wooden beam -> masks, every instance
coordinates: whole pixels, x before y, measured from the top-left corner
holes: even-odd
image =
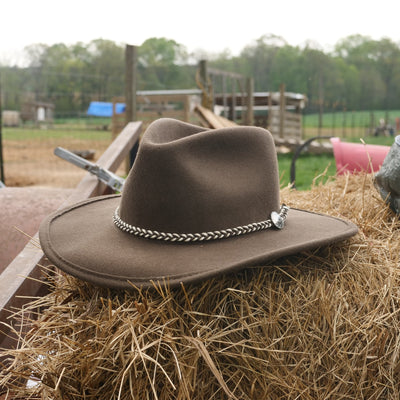
[[[190,122],[190,113],[191,103],[190,98],[189,96],[185,96],[184,103],[184,121],[189,122]]]
[[[212,99],[209,99],[210,91],[209,79],[208,70],[208,64],[207,60],[200,60],[199,65],[199,72],[200,84],[203,86],[202,91],[202,100],[201,105],[206,108],[210,108],[211,107],[210,100],[212,101]]]
[[[132,121],[136,121],[136,94],[137,78],[136,74],[137,56],[137,50],[136,46],[126,45],[125,54],[125,89],[126,109],[125,113],[126,123],[127,124]]]
[[[1,180],[4,184],[5,183],[4,168],[3,145],[2,147],[2,128],[3,124],[2,117],[2,92],[1,81],[0,83],[0,182]]]
[[[246,104],[247,108],[246,113],[246,124],[249,125],[254,125],[254,93],[253,95],[254,89],[254,82],[253,78],[247,78],[246,83],[246,90],[247,94],[246,99]]]
[[[12,309],[21,308],[25,303],[29,301],[29,297],[34,297],[45,291],[45,284],[40,282],[41,272],[38,265],[45,265],[46,261],[45,256],[37,244],[36,246],[32,243],[39,243],[38,238],[38,233],[32,239],[25,247],[0,275],[0,322],[9,323],[8,319]],[[98,160],[97,164],[102,167],[111,171],[115,172],[126,157],[133,146],[139,138],[142,122],[130,122],[110,145]],[[63,208],[67,206],[94,196],[100,195],[104,193],[107,187],[94,176],[88,173],[82,180],[68,199],[59,208]],[[8,336],[11,330],[5,325],[0,325],[0,348],[9,348],[12,344]]]
[[[223,109],[223,115],[226,119],[229,113],[228,112],[227,106],[228,108],[227,96],[226,89],[227,85],[226,82],[227,78],[226,75],[223,75],[222,78],[222,83]]]
[[[213,75],[226,76],[231,78],[240,80],[244,78],[244,75],[239,74],[237,73],[221,70],[213,68],[208,68],[208,73]]]
[[[236,81],[234,78],[231,83],[232,83],[232,97],[230,114],[229,116],[232,121],[236,121],[236,107],[237,103],[236,92]]]
[[[182,94],[169,94],[155,95],[142,95],[138,93],[137,95],[137,99],[136,100],[138,104],[161,103],[159,102],[185,102],[186,100],[190,95]]]
[[[200,116],[207,125],[207,127],[215,129],[221,128],[228,127],[236,126],[237,124],[230,120],[224,117],[220,116],[217,115],[210,110],[200,105],[197,105],[195,109],[195,110]]]
[[[285,94],[285,85],[282,83],[280,86],[280,98],[279,96],[280,101],[279,106],[280,106],[279,111],[280,124],[279,125],[279,137],[282,138],[285,136],[285,131],[284,133],[285,127],[285,115],[286,111]]]
[[[131,122],[137,120],[137,93],[136,95],[137,87],[137,47],[132,45],[126,45],[125,54],[125,97],[126,101],[125,114],[125,125]],[[137,148],[135,147],[126,158],[125,165],[126,174],[128,174],[130,169],[133,164],[137,152]]]

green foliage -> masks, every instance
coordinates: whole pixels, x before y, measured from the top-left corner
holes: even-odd
[[[172,40],[164,38],[150,38],[141,45],[138,50],[139,89],[144,90],[153,90],[190,88],[195,86],[195,68],[191,68],[187,66],[188,55],[185,47]]]
[[[79,43],[69,46],[61,43],[50,46],[41,44],[30,45],[25,49],[30,61],[28,68],[16,68],[4,67],[0,68],[0,72],[2,76],[3,90],[6,96],[10,93],[18,93],[18,101],[14,104],[4,101],[4,108],[13,109],[19,109],[25,100],[34,98],[39,101],[53,102],[58,113],[77,113],[86,109],[91,100],[109,99],[113,95],[119,95],[123,92],[124,78],[124,49],[111,41],[100,39],[93,41],[86,45]],[[12,85],[8,84],[10,76],[14,79]]]
[[[346,110],[400,109],[400,44],[385,38],[378,40],[359,35],[350,36],[338,42],[333,52],[328,53],[309,43],[304,48],[290,46],[281,36],[265,35],[243,48],[239,56],[233,58],[227,50],[210,60],[210,66],[254,77],[255,91],[278,91],[281,83],[285,83],[287,91],[302,93],[308,97],[307,113]],[[29,64],[26,68],[0,66],[3,104],[4,109],[20,109],[26,93],[37,100],[55,102],[57,115],[76,115],[84,113],[92,100],[111,101],[114,96],[124,96],[124,46],[105,39],[98,39],[86,44],[79,42],[68,46],[62,43],[52,45],[34,44],[25,48]],[[195,76],[197,65],[190,64],[189,60],[197,59],[195,54],[189,55],[185,47],[171,39],[163,38],[149,38],[138,49],[138,90],[144,90],[192,88],[196,86]]]
[[[307,111],[330,110],[339,107],[355,110],[366,109],[381,109],[400,108],[400,46],[389,39],[373,40],[368,37],[358,35],[347,38],[339,42],[332,53],[326,53],[319,49],[308,45],[302,49],[288,45],[282,39],[273,36],[261,38],[252,45],[245,48],[241,53],[240,58],[246,59],[249,66],[245,71],[254,78],[256,91],[277,91],[281,82],[286,84],[287,91],[297,92],[306,94],[309,100]]]

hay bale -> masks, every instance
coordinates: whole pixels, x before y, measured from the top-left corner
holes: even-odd
[[[20,124],[20,112],[17,111],[5,110],[3,111],[2,112],[2,120],[3,126],[8,127],[18,127]]]
[[[48,296],[32,302],[30,310],[43,309],[18,349],[4,353],[15,359],[0,374],[0,383],[23,395],[32,394],[47,399],[271,399],[399,399],[400,363],[400,226],[399,219],[389,210],[373,187],[370,175],[342,176],[335,181],[305,192],[282,189],[282,199],[289,205],[349,218],[359,225],[361,233],[344,243],[282,259],[267,267],[247,269],[239,273],[176,289],[160,285],[153,290],[117,293],[97,288],[67,276],[57,275],[51,277],[52,290]],[[38,381],[37,386],[29,390],[20,387],[20,378],[34,375]]]

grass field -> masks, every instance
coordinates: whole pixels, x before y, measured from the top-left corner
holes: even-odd
[[[24,128],[3,128],[3,142],[6,178],[9,185],[24,185],[39,184],[54,185],[55,181],[62,183],[62,175],[66,178],[72,175],[77,175],[72,181],[68,179],[68,186],[75,185],[80,178],[76,168],[56,159],[53,154],[53,149],[57,146],[61,146],[71,149],[95,149],[97,156],[101,154],[111,141],[111,132],[103,129],[112,121],[108,118],[84,118],[80,119],[68,119],[56,120],[53,126],[40,129],[32,127]],[[345,141],[358,142],[362,140],[368,144],[392,145],[394,138],[381,136],[377,137],[370,135],[365,121],[371,121],[371,112],[346,113],[324,114],[323,128],[318,128],[318,114],[304,116],[303,122],[305,139],[315,136],[339,136]],[[336,167],[334,158],[332,154],[315,155],[302,154],[296,162],[296,187],[301,190],[309,189],[313,182],[318,183],[323,182],[336,175]],[[287,186],[290,181],[290,168],[293,154],[278,155],[281,186]],[[375,111],[373,119],[377,121],[387,115],[393,120],[400,114],[399,110],[387,112],[383,111]],[[328,123],[335,119],[335,128]],[[35,164],[38,169],[37,174]]]
[[[34,128],[30,129],[18,128],[3,128],[3,139],[6,140],[41,140],[45,141],[48,140],[63,140],[67,139],[76,140],[86,140],[90,141],[105,140],[110,140],[111,136],[111,132],[102,130],[91,130],[82,128],[80,129],[72,129],[64,126],[63,128],[56,128],[40,129]]]
[[[303,130],[305,139],[317,136],[333,136],[340,137],[344,141],[359,143],[373,144],[391,146],[395,137],[387,136],[373,136],[374,131],[374,127],[378,125],[379,119],[383,118],[387,120],[389,124],[395,127],[396,118],[400,117],[400,110],[375,110],[370,111],[344,112],[340,111],[333,113],[324,113],[322,123],[322,128],[318,128],[319,120],[318,114],[309,114],[303,116]],[[309,189],[314,180],[317,183],[324,182],[328,179],[336,174],[336,167],[334,158],[332,154],[316,155],[302,154],[296,162],[296,187],[299,189]],[[281,180],[281,185],[286,186],[290,180],[290,166],[292,158],[292,154],[278,156],[280,168]]]
[[[299,156],[295,163],[296,179],[296,188],[300,190],[308,190],[314,182],[314,184],[324,183],[335,176],[336,172],[336,164],[333,154],[324,154],[316,155],[305,153]],[[278,157],[279,167],[281,182],[281,186],[287,186],[290,182],[290,170],[293,156],[292,152],[287,154],[279,154]],[[363,142],[367,144],[391,146],[395,138],[378,136],[380,137],[369,136],[369,137],[360,138],[354,137],[341,140],[356,143],[361,143]]]
[[[336,167],[334,158],[332,154],[322,154],[320,155],[304,154],[297,159],[295,164],[296,168],[296,188],[300,190],[305,190],[310,188],[314,182],[314,184],[324,183],[331,177],[335,176],[336,172]],[[290,171],[293,155],[294,154],[289,153],[278,155],[279,170],[281,187],[284,187],[290,184]]]
[[[400,118],[400,110],[387,110],[359,111],[344,111],[331,112],[327,112],[323,114],[322,125],[323,128],[354,128],[361,127],[365,128],[378,125],[380,119],[383,118],[390,124],[394,125],[396,118]],[[305,127],[319,127],[319,115],[315,113],[313,114],[303,114],[303,122]]]
[[[58,146],[64,147],[70,150],[94,150],[97,158],[102,154],[111,142],[111,132],[82,129],[78,130],[72,129],[36,129],[7,128],[3,130],[3,145],[5,180],[7,186],[29,186],[34,185],[62,187],[75,187],[83,177],[84,171],[54,156],[54,148]]]

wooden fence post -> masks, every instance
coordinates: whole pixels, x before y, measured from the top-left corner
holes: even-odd
[[[125,111],[125,123],[126,125],[131,122],[136,121],[136,100],[137,76],[136,72],[137,60],[137,50],[136,46],[130,45],[126,45],[125,54],[125,102],[126,106]],[[133,147],[130,152],[129,156],[126,162],[126,172],[128,173],[130,169],[133,164],[138,148],[138,141]]]
[[[324,104],[324,88],[322,76],[320,73],[319,80],[318,85],[319,85],[318,89],[319,93],[318,104],[319,109],[318,114],[318,136],[321,136],[321,134],[323,126]]]
[[[1,80],[0,82],[0,181],[4,183],[5,183],[4,168],[3,148],[2,143],[2,124],[3,126],[2,117],[2,95]],[[1,185],[0,187],[1,189]]]
[[[213,100],[210,95],[211,88],[209,82],[208,68],[208,64],[207,60],[200,60],[199,65],[199,75],[200,83],[202,86],[202,106],[209,109],[212,109],[212,104]]]
[[[254,79],[252,78],[247,78],[246,83],[247,88],[246,89],[247,94],[246,103],[247,108],[246,119],[246,124],[250,126],[250,125],[254,125],[254,112],[253,108],[254,104]]]
[[[271,131],[272,131],[272,112],[273,114],[272,107],[272,92],[269,92],[268,98],[268,102],[267,119],[267,129]]]
[[[241,120],[243,124],[254,125],[254,82],[253,78],[247,78],[244,76],[236,73],[209,68],[206,60],[200,60],[196,80],[202,91],[202,107],[212,111],[214,103],[217,98],[217,104],[221,105],[221,101],[224,111],[223,115],[235,123],[238,116],[238,105],[241,105]],[[217,90],[217,85],[213,85],[217,77],[222,77],[222,92],[216,96],[214,92]],[[238,87],[240,91],[238,96],[237,89]],[[231,89],[227,88],[228,83]]]
[[[137,50],[136,46],[130,45],[126,45],[125,54],[125,94],[126,108],[125,112],[126,124],[136,120],[136,93],[137,79],[136,74],[137,54]]]
[[[282,138],[284,137],[284,132],[285,126],[284,128],[285,120],[286,105],[285,98],[285,84],[282,83],[280,86],[280,98],[279,117],[279,137]]]
[[[237,118],[236,111],[236,80],[234,79],[232,79],[232,98],[230,114],[231,118],[232,121],[236,122],[236,116]]]
[[[187,94],[184,98],[183,102],[184,104],[184,119],[186,122],[190,122],[190,96],[188,95]]]
[[[227,85],[226,84],[227,77],[226,75],[222,75],[222,83],[223,101],[223,116],[226,118],[228,118],[228,104],[226,90]]]

